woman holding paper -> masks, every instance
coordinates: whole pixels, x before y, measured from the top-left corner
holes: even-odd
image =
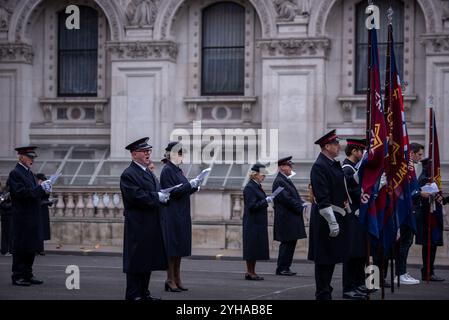
[[[243,228],[243,259],[246,260],[247,271],[245,277],[246,280],[262,280],[264,279],[255,273],[256,260],[269,260],[268,220],[267,213],[268,203],[273,202],[272,197],[267,197],[261,185],[265,178],[265,166],[261,164],[256,164],[251,168],[250,179],[243,191],[244,201]]]
[[[161,188],[165,189],[181,185],[170,192],[170,200],[164,214],[166,233],[166,248],[169,261],[169,267],[167,271],[167,279],[165,283],[165,291],[176,292],[187,291],[188,289],[183,286],[180,276],[181,257],[191,256],[191,249],[192,231],[190,207],[190,195],[197,191],[201,181],[198,179],[194,179],[189,182],[180,167],[183,158],[182,145],[178,142],[170,142],[165,149],[166,153],[165,156],[167,160],[161,174],[160,178]]]

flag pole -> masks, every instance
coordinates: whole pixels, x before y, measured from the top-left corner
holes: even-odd
[[[366,151],[369,152],[370,140],[370,136],[371,120],[372,122],[371,115],[371,74],[372,72],[371,67],[372,59],[371,55],[372,47],[372,39],[371,30],[368,30],[368,47],[367,52],[368,56],[367,79],[366,102],[366,140],[367,144]],[[370,261],[371,251],[369,231],[366,234],[366,266],[371,265]],[[368,5],[372,4],[372,0],[368,0]],[[368,292],[368,300],[370,296]]]
[[[434,180],[434,123],[433,110],[432,105],[429,109],[429,115],[430,119],[429,124],[429,165],[428,169],[430,172],[429,176],[431,184]],[[426,278],[428,284],[430,280],[430,261],[431,239],[431,224],[432,204],[433,200],[429,196],[429,207],[427,221],[427,248],[426,267],[427,265],[426,272]]]

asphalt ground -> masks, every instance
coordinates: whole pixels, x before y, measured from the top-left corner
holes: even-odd
[[[266,279],[262,281],[252,281],[244,280],[245,268],[244,261],[235,259],[229,260],[220,260],[209,258],[184,258],[182,262],[181,271],[184,285],[190,289],[186,292],[174,293],[164,291],[165,272],[159,271],[153,272],[150,287],[151,294],[166,300],[237,300],[262,301],[285,300],[313,300],[315,289],[313,264],[303,261],[295,261],[291,269],[299,274],[291,277],[275,275],[276,261],[258,262],[255,271]],[[12,257],[0,256],[0,300],[123,300],[125,291],[125,276],[122,270],[122,258],[117,256],[75,255],[48,254],[44,256],[37,256],[34,265],[34,276],[44,281],[44,285],[33,285],[29,287],[18,287],[11,284],[11,269]],[[389,289],[385,289],[385,300],[449,300],[449,281],[439,283],[421,283],[417,285],[402,285],[392,293]],[[80,270],[80,288],[72,290],[66,289],[66,279],[71,275],[66,273],[66,267],[75,264]],[[342,299],[342,269],[340,264],[336,266],[332,284],[334,288],[333,297],[336,300]],[[449,268],[438,268],[435,274],[449,280]],[[417,279],[420,273],[417,266],[408,266],[408,272]],[[381,300],[380,290],[371,295],[371,300]]]

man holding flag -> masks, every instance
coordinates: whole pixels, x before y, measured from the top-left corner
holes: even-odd
[[[422,245],[422,252],[423,268],[421,269],[422,275],[422,280],[441,282],[445,280],[439,277],[434,274],[434,264],[437,247],[443,245],[443,221],[442,206],[445,201],[442,196],[441,185],[441,177],[439,151],[438,137],[435,122],[435,115],[432,108],[430,108],[429,158],[422,160],[423,167],[418,182],[422,189],[434,183],[439,190],[435,192],[431,191],[431,197],[426,201],[422,201],[421,209],[417,218],[417,227],[416,244]]]

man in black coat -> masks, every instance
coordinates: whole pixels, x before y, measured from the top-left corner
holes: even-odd
[[[131,153],[132,161],[129,167],[125,169],[120,178],[120,187],[124,204],[124,214],[125,218],[124,235],[123,270],[126,275],[126,300],[159,300],[151,295],[148,289],[152,270],[167,270],[167,257],[164,242],[160,208],[162,204],[168,201],[169,195],[161,192],[159,184],[156,178],[148,168],[152,147],[146,142],[150,139],[146,137],[129,144],[126,148]]]
[[[333,130],[314,142],[321,146],[321,152],[312,167],[310,175],[312,191],[314,196],[310,221],[310,227],[309,231],[310,235],[308,259],[314,261],[315,265],[316,297],[317,300],[332,300],[331,294],[333,289],[331,285],[332,276],[335,268],[335,264],[344,262],[347,258],[349,245],[347,227],[347,214],[350,210],[349,206],[344,174],[340,162],[334,159],[339,155],[340,149],[339,141],[335,130]]]
[[[347,187],[351,201],[351,209],[352,213],[348,215],[349,245],[349,259],[343,263],[343,299],[365,300],[368,290],[365,286],[365,272],[366,250],[367,233],[358,218],[359,214],[360,204],[361,188],[354,178],[354,174],[357,174],[356,164],[361,161],[366,144],[366,139],[347,139],[347,145],[345,149],[346,158],[343,162],[342,168],[347,182]]]
[[[422,258],[423,266],[421,270],[422,279],[423,281],[427,280],[428,268],[428,262],[430,263],[429,270],[430,276],[429,281],[438,282],[446,281],[445,279],[438,276],[434,273],[434,264],[436,256],[437,246],[443,246],[444,224],[443,217],[442,215],[438,216],[432,215],[435,221],[432,222],[436,225],[432,227],[438,229],[439,238],[434,237],[431,233],[430,250],[429,252],[428,233],[428,223],[431,201],[429,194],[427,194],[427,197],[421,195],[419,203],[419,210],[417,210],[417,218],[416,216],[417,230],[416,239],[415,243],[422,246]],[[422,171],[418,179],[419,186],[422,187],[431,182],[430,180],[431,176],[431,163],[428,158],[421,160],[422,166]],[[445,204],[447,199],[444,199],[441,194],[437,194],[434,201],[438,201],[441,205]]]
[[[296,245],[298,239],[302,239],[307,237],[305,229],[303,217],[304,203],[289,176],[292,176],[292,156],[278,160],[279,171],[273,183],[272,188],[273,192],[279,187],[285,188],[274,200],[274,240],[280,242],[276,273],[277,275],[292,276],[297,273],[290,271]]]
[[[41,284],[44,282],[33,277],[32,271],[35,255],[41,248],[43,239],[42,235],[41,216],[41,200],[43,196],[51,191],[51,182],[48,180],[39,185],[30,169],[34,161],[37,156],[35,152],[36,147],[22,147],[14,149],[18,152],[19,157],[19,161],[15,168],[10,172],[8,181],[9,181],[13,212],[12,219],[13,250],[12,279],[13,285],[24,286],[29,286],[32,284]]]

